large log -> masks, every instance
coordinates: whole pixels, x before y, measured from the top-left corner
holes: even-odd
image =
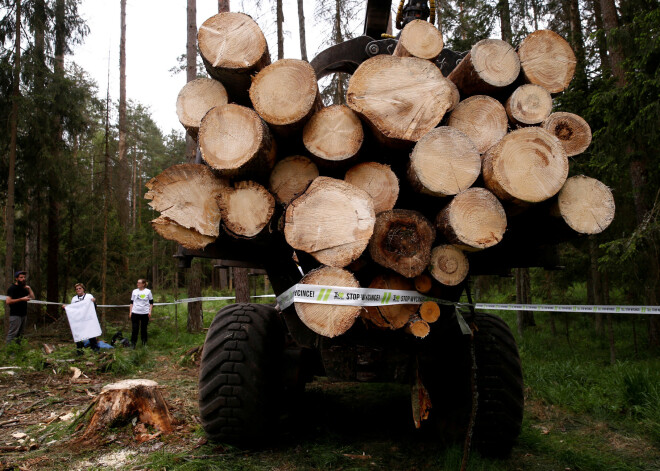
[[[377,218],[372,237],[369,246],[370,255],[375,262],[408,278],[412,278],[422,273],[429,263],[431,246],[435,238],[435,230],[432,224],[419,212],[410,210],[396,209],[380,213]]]
[[[472,140],[481,155],[506,135],[508,127],[508,122],[506,110],[502,104],[494,98],[484,95],[475,95],[460,102],[451,113],[447,125],[458,129],[464,133]]]
[[[412,57],[399,58],[387,55],[377,55],[362,63],[350,79],[347,94],[347,105],[366,121],[380,141],[390,145],[408,147],[436,126],[453,103],[452,89],[440,71],[432,62]]]
[[[458,248],[452,245],[440,245],[432,249],[430,258],[429,271],[433,277],[440,283],[447,286],[456,286],[462,282],[467,276],[469,269],[469,263],[467,258],[463,252]]]
[[[245,105],[249,104],[248,90],[251,84],[251,77],[265,67],[270,64],[270,57],[267,43],[262,31],[254,20],[246,14],[231,12],[224,12],[207,19],[201,26],[198,33],[198,44],[201,57],[210,76],[221,82],[227,90],[232,100]]]
[[[230,235],[242,238],[251,238],[257,236],[269,223],[274,212],[275,204],[275,199],[262,185],[251,181],[235,182],[233,187],[225,187],[216,198],[217,203],[221,213],[223,226]]]
[[[502,200],[520,204],[541,202],[553,196],[561,189],[568,175],[568,160],[564,149],[557,138],[542,128],[536,127],[528,127],[511,132],[485,153],[483,157],[482,173],[486,187]]]
[[[195,230],[183,227],[170,219],[162,216],[151,221],[152,228],[162,237],[167,240],[171,240],[176,242],[187,249],[196,250],[200,250],[215,241],[216,237],[201,234]]]
[[[227,185],[226,181],[215,176],[207,166],[198,164],[180,164],[170,167],[145,184],[149,190],[144,197],[150,200],[149,205],[163,216],[185,228],[192,229],[202,235],[216,238],[219,234],[220,212],[215,202],[215,198]]]
[[[444,46],[442,34],[433,24],[423,20],[413,20],[406,25],[401,32],[395,49],[393,55],[399,57],[417,57],[422,59],[433,60],[438,57]]]
[[[438,230],[443,233],[448,242],[458,246],[464,250],[478,250],[487,248],[497,244],[501,241],[507,226],[506,214],[502,205],[490,191],[482,188],[471,188],[456,195],[449,204],[438,213],[436,223]]]
[[[532,84],[526,84],[517,88],[507,100],[505,105],[507,113],[512,123],[519,125],[532,125],[539,124],[549,116],[552,110],[552,98],[549,92],[544,88],[540,86]]]
[[[278,202],[287,205],[294,199],[303,193],[314,179],[320,175],[317,166],[311,160],[306,157],[298,155],[294,155],[277,162],[271,173],[269,180],[269,190],[275,197]]]
[[[344,105],[333,105],[317,111],[305,125],[303,131],[303,142],[305,147],[321,166],[333,167],[338,164],[353,161],[363,144],[364,134],[361,121],[351,109]]]
[[[316,75],[313,68],[308,62],[296,59],[281,59],[266,67],[255,76],[249,91],[251,100],[255,110],[271,127],[278,134],[289,136],[301,130],[314,113],[322,107],[322,103],[319,92]]]
[[[344,267],[359,257],[367,246],[374,230],[375,218],[373,202],[370,196],[364,191],[346,182],[326,177],[318,177],[311,184],[304,194],[292,201],[286,210],[284,231],[287,243],[297,250],[301,250],[310,254],[323,264],[336,267]]]
[[[549,115],[542,123],[542,127],[558,138],[569,157],[580,154],[586,150],[590,144],[592,139],[591,129],[588,123],[581,117],[575,114],[566,112],[556,112]]]
[[[255,179],[262,179],[269,175],[275,163],[276,151],[276,144],[266,124],[253,109],[234,104],[229,104],[211,109],[202,120],[199,135],[199,141],[202,157],[206,163],[223,175],[234,178],[245,177]]]
[[[376,215],[382,212],[393,208],[397,200],[399,193],[399,182],[395,173],[391,170],[390,166],[374,162],[364,162],[349,169],[346,173],[344,180],[349,183],[365,191],[372,197],[374,205],[374,210]]]
[[[568,178],[558,195],[557,204],[559,213],[569,227],[579,233],[586,234],[597,234],[605,230],[613,220],[615,212],[615,202],[611,190],[603,183],[595,179],[581,175]]]
[[[574,74],[576,65],[576,57],[568,42],[555,32],[548,30],[538,30],[527,36],[520,44],[517,51],[520,58],[520,64],[525,80],[530,83],[542,86],[551,93],[558,93],[566,89]]]
[[[481,171],[481,160],[478,150],[468,136],[456,128],[446,126],[442,126],[432,130],[421,138],[416,144],[411,154],[407,175],[412,186],[416,191],[440,197],[454,195],[470,187],[477,179]]]
[[[201,120],[210,109],[215,107],[224,105],[228,103],[228,96],[224,87],[219,81],[207,78],[199,78],[187,83],[181,90],[178,95],[176,105],[176,110],[179,121],[184,127],[189,135],[195,140],[197,140]]]
[[[501,90],[514,82],[520,73],[520,60],[514,49],[505,41],[494,39],[483,39],[472,46],[470,51],[449,75],[448,79],[455,83],[463,97],[479,94],[491,94]]]
[[[411,316],[415,314],[420,304],[398,304],[392,305],[366,306],[362,314],[363,317],[368,319],[378,326],[393,329],[398,329],[404,327],[408,322]],[[390,272],[386,272],[375,277],[369,285],[370,288],[389,290],[414,290],[414,285],[412,281],[397,274]]]
[[[302,322],[313,331],[320,335],[328,337],[333,337],[343,334],[353,325],[355,320],[359,315],[362,308],[358,306],[346,306],[327,304],[319,304],[294,302],[295,309]],[[358,288],[359,284],[355,278],[349,271],[339,268],[324,266],[313,270],[303,277],[299,284],[306,284]],[[335,293],[329,293],[330,302]]]

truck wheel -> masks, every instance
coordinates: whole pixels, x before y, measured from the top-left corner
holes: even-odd
[[[271,306],[256,304],[233,304],[220,310],[214,319],[207,333],[201,360],[199,382],[199,403],[201,423],[210,440],[237,445],[253,445],[261,441],[272,429],[278,418],[278,408],[282,387],[281,363],[284,344],[284,330],[277,311]]]

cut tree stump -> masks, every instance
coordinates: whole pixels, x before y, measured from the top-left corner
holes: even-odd
[[[275,207],[275,199],[262,185],[251,181],[235,182],[233,187],[225,187],[215,199],[221,212],[223,226],[230,235],[239,238],[251,238],[257,236],[267,225],[271,220]]]
[[[322,107],[316,76],[313,68],[308,62],[296,59],[280,59],[262,70],[254,77],[250,90],[250,98],[256,112],[268,123],[275,133],[286,136],[290,136],[301,130],[314,113]]]
[[[275,197],[278,202],[287,205],[294,199],[303,193],[314,179],[319,176],[319,171],[315,163],[306,157],[298,155],[294,155],[277,162],[271,173],[269,180],[269,190]]]
[[[520,72],[520,60],[514,49],[505,41],[494,39],[483,39],[472,46],[471,50],[460,62],[447,78],[454,82],[463,97],[479,94],[479,95],[495,93],[508,86],[516,80]]]
[[[286,210],[284,232],[287,243],[296,250],[301,250],[310,254],[323,264],[335,267],[344,267],[359,257],[368,245],[374,229],[375,216],[372,198],[364,191],[344,181],[325,177],[318,177],[311,184],[304,194],[292,201]]]
[[[404,327],[408,322],[411,316],[415,314],[419,308],[419,304],[398,304],[394,305],[365,306],[365,312],[362,313],[362,317],[368,319],[373,323],[380,327],[392,329],[398,329]],[[370,288],[390,290],[405,290],[409,291],[414,290],[414,284],[411,280],[392,272],[386,272],[375,277],[369,285]]]
[[[549,30],[538,30],[527,36],[518,47],[518,53],[522,72],[526,81],[543,87],[551,93],[558,93],[566,89],[573,77],[576,65],[576,57],[569,43],[556,33]]]
[[[494,193],[500,200],[520,204],[541,202],[557,194],[565,182],[568,175],[569,165],[565,150],[558,139],[543,128],[537,127],[528,127],[511,132],[485,153],[483,157],[482,173],[486,187]]]
[[[228,96],[224,87],[219,81],[207,78],[200,78],[189,82],[182,88],[177,97],[176,108],[177,115],[180,122],[192,138],[197,141],[199,129],[202,119],[211,108],[224,105],[228,103]]]
[[[558,195],[557,204],[559,212],[566,223],[575,231],[582,234],[597,234],[605,230],[613,220],[615,212],[615,202],[611,190],[603,183],[595,179],[581,175],[568,178]]]
[[[586,150],[590,144],[592,139],[592,133],[589,124],[581,117],[575,114],[566,112],[556,112],[549,115],[542,124],[542,127],[558,138],[569,157],[580,154]]]
[[[317,111],[311,118],[304,127],[302,136],[304,145],[320,166],[332,167],[354,161],[362,145],[364,138],[364,134],[361,121],[351,109],[344,105],[333,105]]]
[[[393,55],[399,57],[417,57],[422,59],[433,60],[438,57],[444,46],[442,34],[433,24],[423,20],[413,20],[407,24],[402,30]]]
[[[462,282],[467,276],[469,269],[469,263],[467,258],[463,252],[458,248],[452,245],[440,245],[432,249],[430,258],[429,271],[433,277],[440,283],[447,286],[456,286]]]
[[[526,84],[517,88],[507,100],[505,105],[508,116],[512,123],[519,125],[535,125],[540,123],[548,117],[552,110],[552,98],[549,92],[544,88],[540,86],[532,84]]]
[[[358,306],[349,306],[295,302],[295,309],[302,322],[313,331],[320,335],[328,337],[334,337],[345,333],[354,323],[362,308]],[[313,270],[303,277],[299,284],[319,285],[358,288],[359,284],[353,275],[349,271],[339,268],[324,266]],[[333,293],[328,293],[331,298]]]
[[[372,237],[369,246],[369,251],[373,261],[402,275],[407,278],[412,278],[422,273],[429,263],[431,246],[435,238],[435,230],[432,224],[419,212],[410,210],[395,209],[380,213],[377,218]]]
[[[397,200],[399,193],[399,182],[397,177],[389,165],[382,164],[375,162],[364,162],[349,169],[346,173],[344,180],[349,183],[367,192],[372,198],[374,205],[374,210],[376,215],[382,212],[393,208]]]
[[[484,95],[475,95],[460,102],[451,113],[448,122],[448,126],[456,128],[466,134],[476,146],[479,153],[482,154],[498,142],[506,135],[508,127],[508,120],[506,111],[503,105],[494,98]]]
[[[142,424],[153,427],[164,434],[170,433],[173,429],[173,418],[159,390],[159,386],[155,381],[144,379],[130,379],[104,386],[99,395],[95,400],[93,414],[83,434],[82,439],[89,439],[94,435],[107,430],[111,426],[119,422],[130,422],[136,415]]]
[[[271,63],[267,43],[263,33],[255,21],[247,14],[232,12],[222,12],[208,19],[202,24],[198,32],[198,42],[200,54],[209,75],[223,84],[232,100],[238,103],[248,105],[249,101],[248,91],[250,87],[252,76]]]
[[[440,197],[454,195],[470,187],[477,179],[481,171],[481,160],[478,150],[468,136],[456,128],[447,126],[441,126],[430,131],[419,140],[411,153],[408,171],[408,179],[415,191]]]

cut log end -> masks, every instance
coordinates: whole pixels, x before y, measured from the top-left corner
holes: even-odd
[[[425,338],[430,332],[430,327],[427,321],[424,320],[418,316],[413,316],[409,321],[405,327],[405,331],[410,334],[418,338]]]
[[[514,124],[525,125],[530,125],[539,124],[549,116],[552,110],[552,98],[549,92],[544,88],[540,86],[532,84],[526,84],[517,88],[509,98],[506,103],[506,110],[510,119]]]
[[[461,131],[467,135],[473,142],[477,148],[478,152],[482,154],[498,142],[506,135],[508,126],[507,112],[500,102],[493,98],[485,95],[476,95],[466,99],[459,103],[451,114],[448,121],[448,125]]]
[[[563,220],[576,232],[584,234],[597,234],[605,230],[610,224],[614,218],[615,210],[615,202],[611,190],[601,182],[595,179],[581,175],[568,178],[558,196],[558,207]]]
[[[186,228],[180,225],[168,218],[161,216],[151,221],[153,229],[162,237],[167,240],[175,241],[185,248],[193,250],[200,250],[215,241],[217,237],[212,237],[201,234],[193,229]]]
[[[403,57],[417,57],[422,59],[433,60],[440,54],[444,46],[442,34],[433,24],[423,20],[413,20],[407,24],[403,29],[396,47],[393,53],[394,56]]]
[[[429,292],[432,288],[432,280],[430,276],[426,273],[422,273],[414,278],[415,289],[419,292],[425,294]]]
[[[455,286],[461,283],[467,276],[469,269],[468,259],[460,249],[452,245],[442,245],[433,248],[431,252],[429,271],[433,277],[440,283],[447,286]]]
[[[345,181],[367,192],[372,198],[374,205],[375,215],[393,208],[397,200],[399,193],[399,181],[395,174],[388,165],[372,162],[364,162],[353,167],[346,172]]]
[[[419,315],[422,319],[428,323],[434,323],[440,318],[441,312],[440,306],[436,302],[432,301],[425,301],[420,307],[419,311]]]
[[[580,154],[588,148],[592,139],[591,129],[588,123],[581,117],[572,113],[560,112],[550,114],[547,119],[542,123],[542,127],[558,138],[569,157]]]
[[[229,187],[223,189],[221,193],[215,198],[220,210],[224,227],[232,235],[244,238],[252,238],[259,234],[269,222],[274,212],[275,204],[275,199],[265,188],[256,182],[248,181],[236,182],[233,188]]]
[[[319,176],[319,171],[316,165],[309,158],[302,156],[297,155],[287,157],[276,164],[271,173],[269,180],[269,190],[274,195],[278,202],[288,205],[294,199],[303,193],[314,179]]]
[[[363,143],[364,134],[361,122],[356,114],[349,108],[343,105],[334,105],[323,109],[314,114],[303,129],[303,142],[308,151],[319,160],[320,165],[325,163],[329,165],[347,160],[356,156]]]
[[[367,312],[366,317],[380,327],[392,329],[399,329],[405,326],[408,322],[411,316],[417,312],[419,304],[395,304],[397,305],[370,306],[364,307]],[[370,288],[390,290],[413,290],[413,281],[394,273],[388,272],[375,277],[369,285]]]
[[[558,93],[566,89],[573,77],[576,65],[576,57],[568,42],[555,32],[547,30],[540,30],[532,33],[523,40],[518,49],[522,71],[526,80],[530,83],[542,86],[551,93]]]

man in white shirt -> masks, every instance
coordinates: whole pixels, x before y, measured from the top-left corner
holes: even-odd
[[[147,344],[147,326],[151,316],[153,305],[153,297],[152,293],[147,287],[147,281],[140,278],[137,282],[137,289],[133,290],[131,297],[129,311],[129,319],[131,319],[132,325],[131,343],[133,348],[136,346],[139,332],[143,345]]]

